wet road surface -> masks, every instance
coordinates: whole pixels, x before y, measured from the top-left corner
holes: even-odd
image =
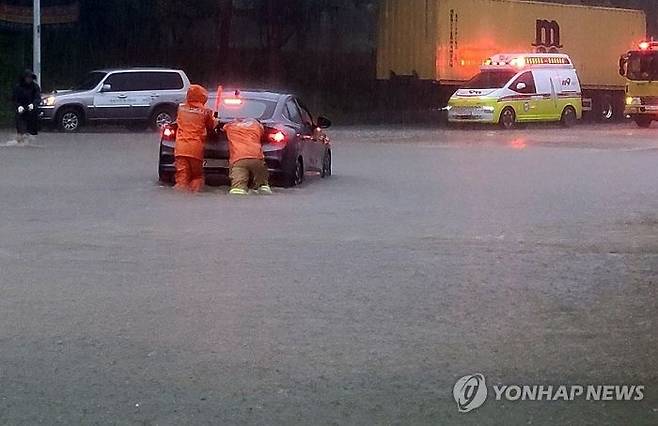
[[[0,424],[263,424],[658,424],[658,132],[621,125],[569,129],[532,127],[515,131],[410,129],[375,127],[334,129],[334,174],[328,181],[312,176],[301,188],[276,190],[274,197],[228,198],[225,188],[212,188],[200,195],[182,195],[156,183],[157,140],[153,135],[98,131],[77,135],[43,134],[31,147],[0,147]],[[487,403],[468,414],[459,413],[452,392],[456,380],[470,373],[482,373],[489,384],[639,384],[647,387],[642,402],[496,401],[490,387]]]

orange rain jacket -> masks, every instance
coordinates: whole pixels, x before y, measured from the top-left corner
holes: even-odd
[[[203,87],[196,85],[191,85],[188,91],[186,102],[179,107],[177,120],[178,128],[175,147],[175,156],[180,157],[188,157],[200,160],[204,160],[204,147],[207,137],[208,131],[212,131],[217,124],[213,116],[213,112],[205,106],[208,99],[208,92]]]
[[[262,145],[262,138],[264,134],[264,127],[258,120],[252,119],[246,119],[229,123],[224,126],[224,129],[227,134],[229,143],[230,165],[234,164],[238,161],[246,159],[264,159],[264,155]]]

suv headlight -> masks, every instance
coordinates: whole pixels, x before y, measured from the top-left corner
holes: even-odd
[[[629,105],[642,105],[642,99],[639,97],[627,97],[626,100],[626,104]]]
[[[42,99],[42,105],[47,106],[52,106],[55,104],[56,100],[55,96],[49,96],[47,97]]]
[[[482,111],[490,113],[493,113],[495,109],[493,106],[483,106],[482,109]]]

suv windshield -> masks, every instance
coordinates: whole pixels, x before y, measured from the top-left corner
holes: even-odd
[[[81,83],[72,90],[90,90],[96,87],[102,80],[107,74],[103,72],[90,72]]]
[[[219,110],[219,119],[222,121],[230,121],[234,119],[239,119],[254,118],[260,120],[267,120],[271,118],[276,107],[276,103],[277,102],[251,99],[245,99],[227,98],[223,103]],[[214,100],[210,100],[208,105],[214,105]]]
[[[464,85],[463,88],[470,89],[496,89],[504,87],[517,73],[513,71],[500,70],[502,71],[484,71],[478,74]]]
[[[631,80],[658,80],[658,52],[636,52],[630,54],[627,61],[626,72],[627,78]]]

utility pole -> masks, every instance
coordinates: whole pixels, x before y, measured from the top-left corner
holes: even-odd
[[[43,88],[43,83],[41,73],[41,0],[34,0],[33,13],[34,17],[33,18],[33,71],[37,76],[39,85]]]

